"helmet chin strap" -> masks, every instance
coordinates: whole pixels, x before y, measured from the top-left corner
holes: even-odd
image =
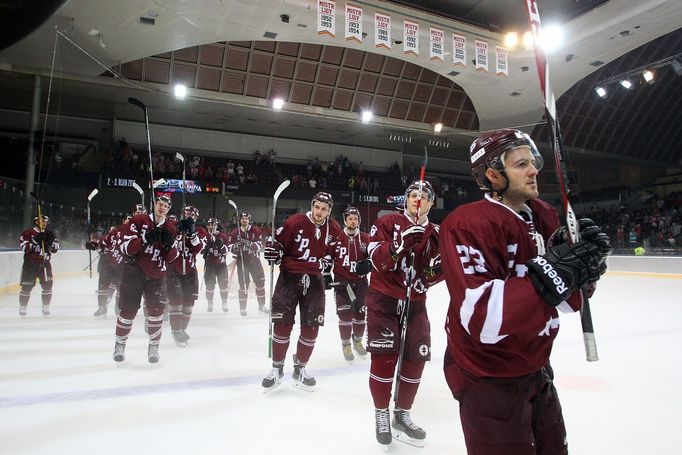
[[[504,194],[505,193],[509,186],[509,181],[503,169],[502,171],[498,171],[503,178],[505,179],[505,183],[504,187],[500,190],[491,190],[491,196],[498,200],[500,202],[502,202]]]

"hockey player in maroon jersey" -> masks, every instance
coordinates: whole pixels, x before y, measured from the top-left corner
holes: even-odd
[[[426,432],[411,420],[410,411],[418,389],[425,362],[431,359],[430,326],[426,308],[426,294],[428,287],[440,278],[435,264],[439,261],[438,226],[428,221],[428,213],[435,199],[434,190],[428,181],[415,180],[406,188],[404,212],[381,216],[371,228],[368,252],[373,266],[369,289],[366,295],[368,339],[368,350],[371,354],[369,385],[375,408],[376,438],[381,445],[386,446],[392,442],[391,424],[400,440],[416,446],[423,446]],[[414,253],[414,274],[411,281],[410,307],[406,320],[407,324],[398,395],[395,400],[392,423],[390,419],[389,405],[396,366],[398,362],[401,342],[402,316],[406,301],[410,258]]]
[[[181,250],[181,256],[170,264],[167,275],[167,284],[171,332],[176,345],[185,348],[190,337],[186,332],[192,313],[194,303],[198,296],[198,275],[196,267],[196,257],[203,250],[206,240],[206,231],[194,225],[200,213],[195,206],[185,206],[183,210],[183,218],[176,225],[177,232],[176,236],[177,244]]]
[[[207,309],[208,313],[213,311],[214,290],[217,282],[219,289],[222,302],[222,307],[224,312],[228,311],[227,303],[228,293],[228,270],[227,266],[228,246],[229,240],[226,234],[220,230],[219,221],[214,218],[207,219],[207,233],[206,244],[203,252],[205,261],[204,270],[204,278],[206,289]]]
[[[296,308],[299,307],[300,323],[301,327],[295,354],[293,356],[295,386],[308,391],[313,390],[316,380],[306,372],[306,366],[314,348],[319,328],[324,322],[326,284],[331,283],[330,273],[337,240],[341,230],[339,224],[329,217],[333,204],[331,194],[324,192],[318,192],[311,201],[311,210],[304,214],[296,214],[289,216],[277,231],[274,240],[268,239],[264,254],[266,260],[271,263],[280,263],[280,272],[272,299],[271,317],[273,324],[272,352],[273,370],[262,380],[262,386],[266,392],[279,385],[283,376],[283,368],[294,323]]]
[[[344,227],[339,236],[333,268],[335,281],[339,283],[334,287],[337,313],[339,320],[339,330],[342,343],[342,350],[345,360],[351,363],[354,359],[353,348],[362,359],[366,358],[367,352],[363,344],[363,339],[366,325],[365,321],[366,315],[365,297],[368,287],[368,282],[366,276],[371,270],[371,263],[368,258],[367,248],[369,243],[369,234],[359,231],[360,221],[360,213],[356,207],[348,206],[343,213]]]
[[[25,230],[21,233],[19,241],[20,250],[24,253],[20,282],[21,286],[19,297],[19,313],[23,318],[27,313],[27,306],[30,298],[30,294],[34,286],[37,278],[41,286],[42,314],[46,316],[50,314],[50,305],[52,296],[53,280],[52,266],[50,262],[51,256],[59,250],[59,242],[53,231],[47,229],[49,218],[42,214],[42,218],[34,217],[34,227]]]
[[[459,402],[460,418],[469,454],[564,454],[568,453],[562,409],[553,382],[553,372],[548,359],[559,328],[559,311],[570,312],[578,310],[583,302],[579,289],[589,283],[595,283],[605,270],[604,259],[610,251],[609,238],[589,219],[580,220],[580,241],[570,245],[566,240],[566,230],[560,228],[556,210],[538,198],[537,174],[543,163],[535,145],[528,135],[516,130],[504,129],[484,134],[474,141],[470,149],[473,176],[482,190],[486,192],[483,200],[460,206],[446,218],[441,227],[442,268],[450,296],[450,305],[446,322],[447,346],[444,363],[444,373],[453,395]]]
[[[260,257],[262,233],[259,227],[251,225],[251,214],[248,212],[241,212],[239,220],[239,226],[233,229],[229,236],[230,250],[236,257],[237,272],[239,285],[239,298],[240,314],[246,317],[249,277],[249,275],[255,284],[256,295],[258,303],[258,307],[261,312],[265,312],[265,277],[263,268]]]
[[[175,244],[176,228],[166,220],[166,215],[171,206],[171,200],[167,195],[158,196],[154,205],[154,219],[145,214],[135,215],[130,222],[122,227],[119,248],[126,258],[121,280],[119,305],[120,311],[116,326],[114,361],[119,362],[124,361],[126,343],[136,315],[140,307],[141,299],[144,294],[147,309],[147,323],[149,336],[148,359],[149,363],[157,363],[160,359],[158,350],[162,331],[163,314],[167,301],[167,292],[166,273],[167,265],[178,257],[179,252]]]
[[[111,226],[109,232],[100,239],[89,240],[85,245],[88,250],[94,251],[99,250],[100,258],[98,265],[98,288],[96,292],[98,300],[98,308],[93,315],[96,318],[106,318],[107,312],[107,306],[119,284],[122,271],[123,256],[117,246],[120,227]],[[128,215],[122,220],[122,225],[127,224],[132,217]]]

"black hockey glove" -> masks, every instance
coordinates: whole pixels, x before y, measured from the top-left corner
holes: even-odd
[[[161,243],[164,249],[169,250],[174,244],[175,240],[173,235],[170,231],[160,228],[156,228],[160,230],[159,235],[159,240]]]
[[[152,230],[147,232],[143,232],[142,238],[142,242],[145,244],[152,244],[161,240],[161,229],[159,228],[153,228]]]
[[[413,225],[401,232],[394,231],[394,237],[390,249],[391,256],[399,255],[403,251],[409,252],[423,241],[425,232],[425,228],[420,225]]]
[[[43,233],[45,233],[45,245],[49,247],[50,246],[55,242],[56,238],[56,237],[53,231],[47,230]]]
[[[39,232],[32,237],[32,241],[37,244],[39,245],[46,241],[46,233],[44,232]]]
[[[356,265],[356,273],[361,276],[367,275],[367,274],[371,272],[372,268],[372,264],[370,260],[369,259],[365,259],[365,260],[358,261]]]
[[[215,241],[214,244],[214,248],[219,250],[224,246],[224,242],[222,238],[218,237]]]
[[[587,241],[594,243],[598,246],[604,256],[610,254],[611,250],[610,240],[607,234],[603,233],[600,227],[596,225],[594,221],[588,218],[583,218],[578,220],[580,240]],[[568,242],[568,231],[566,227],[562,226],[553,233],[548,242],[547,247],[549,249],[564,243]]]
[[[94,251],[98,249],[99,247],[98,243],[93,241],[87,241],[85,244],[85,248],[88,250]]]
[[[332,268],[332,264],[329,264],[326,260],[322,259],[320,263],[323,269],[322,275],[324,282],[324,287],[326,291],[332,289],[333,278],[331,274]]]
[[[185,233],[188,237],[192,238],[196,232],[196,228],[194,220],[191,218],[183,218],[178,224],[178,233]]]
[[[265,246],[264,253],[264,257],[267,262],[271,265],[279,264],[283,256],[283,246],[279,242],[269,239]]]
[[[591,242],[582,240],[573,244],[564,243],[553,248],[544,255],[535,258],[526,262],[529,277],[539,295],[550,305],[555,306],[565,300],[575,291],[590,281],[595,281],[599,279],[600,263],[604,258],[598,246]],[[596,276],[596,280],[592,280]]]

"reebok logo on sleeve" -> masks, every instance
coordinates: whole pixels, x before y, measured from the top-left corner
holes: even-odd
[[[569,290],[563,279],[559,275],[551,263],[548,262],[545,258],[541,256],[537,256],[531,261],[541,267],[543,274],[546,275],[555,286],[555,289],[558,295],[566,295]]]

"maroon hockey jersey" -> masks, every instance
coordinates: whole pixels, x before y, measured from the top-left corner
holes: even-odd
[[[244,231],[240,226],[233,229],[228,237],[230,251],[234,254],[238,254],[240,251],[247,255],[258,257],[262,248],[262,233],[261,229],[250,224]]]
[[[401,300],[406,298],[407,281],[410,252],[402,252],[396,262],[391,256],[389,249],[394,240],[394,236],[399,236],[401,232],[414,224],[404,213],[396,213],[380,217],[371,228],[368,250],[373,267],[378,273],[371,273],[370,286],[382,294]],[[415,275],[412,280],[411,301],[422,302],[426,300],[426,292],[429,286],[438,281],[426,276],[425,270],[439,259],[438,225],[431,223],[427,219],[423,224],[425,231],[424,239],[421,244],[414,248],[415,257],[414,266]]]
[[[357,262],[368,258],[369,235],[358,230],[355,235],[350,236],[342,228],[337,244],[333,270],[336,281],[340,280],[352,282],[361,280],[365,278],[357,275],[356,270]]]
[[[204,253],[205,262],[208,264],[213,266],[227,263],[228,248],[229,240],[227,236],[224,232],[219,232],[214,235],[207,234],[206,245]],[[223,244],[219,248],[214,244],[217,239],[221,240]]]
[[[179,258],[171,264],[171,265],[176,273],[181,275],[183,272],[183,261],[185,264],[185,273],[188,273],[192,268],[196,268],[196,260],[197,256],[204,248],[206,245],[207,230],[197,226],[195,239],[189,239],[186,235],[184,239],[184,249],[183,247],[183,237],[181,233],[176,234],[176,244],[185,251],[181,250]]]
[[[41,243],[33,243],[32,238],[40,232],[38,228],[34,227],[23,231],[20,236],[19,243],[20,249],[24,254],[24,261],[39,263],[51,261],[51,254],[58,252],[59,246],[59,241],[55,238],[51,248],[48,248],[46,244],[45,247],[44,252]]]
[[[108,233],[101,238],[99,243],[102,248],[107,261],[115,266],[121,264],[123,261],[123,257],[118,247],[118,241],[120,240],[119,227],[109,231]]]
[[[544,252],[545,244],[559,224],[557,213],[551,206],[539,200],[530,201],[524,212],[525,217],[486,195],[484,200],[459,207],[446,218],[441,227],[442,266],[450,297],[450,303],[446,325],[449,352],[461,367],[477,376],[506,377],[520,376],[536,371],[547,363],[559,327],[558,309],[549,305],[539,296],[527,275],[526,262]],[[576,293],[557,307],[566,313],[578,310],[582,303],[580,293]]]
[[[318,227],[311,220],[309,211],[308,214],[295,214],[288,217],[280,228],[276,230],[275,239],[284,246],[284,254],[280,268],[290,273],[294,273],[320,275],[324,268],[325,264],[332,264],[336,246],[341,229],[339,223],[329,218]]]
[[[166,254],[162,253],[160,243],[156,242],[152,244],[143,245],[142,238],[143,233],[150,232],[155,226],[149,215],[143,214],[134,215],[129,223],[121,226],[121,237],[119,247],[120,251],[125,255],[135,257],[146,275],[157,279],[165,276],[166,268],[167,263],[174,261],[180,254],[175,244]],[[170,221],[164,220],[165,221],[157,226],[168,231],[174,238],[176,234],[176,228]]]

